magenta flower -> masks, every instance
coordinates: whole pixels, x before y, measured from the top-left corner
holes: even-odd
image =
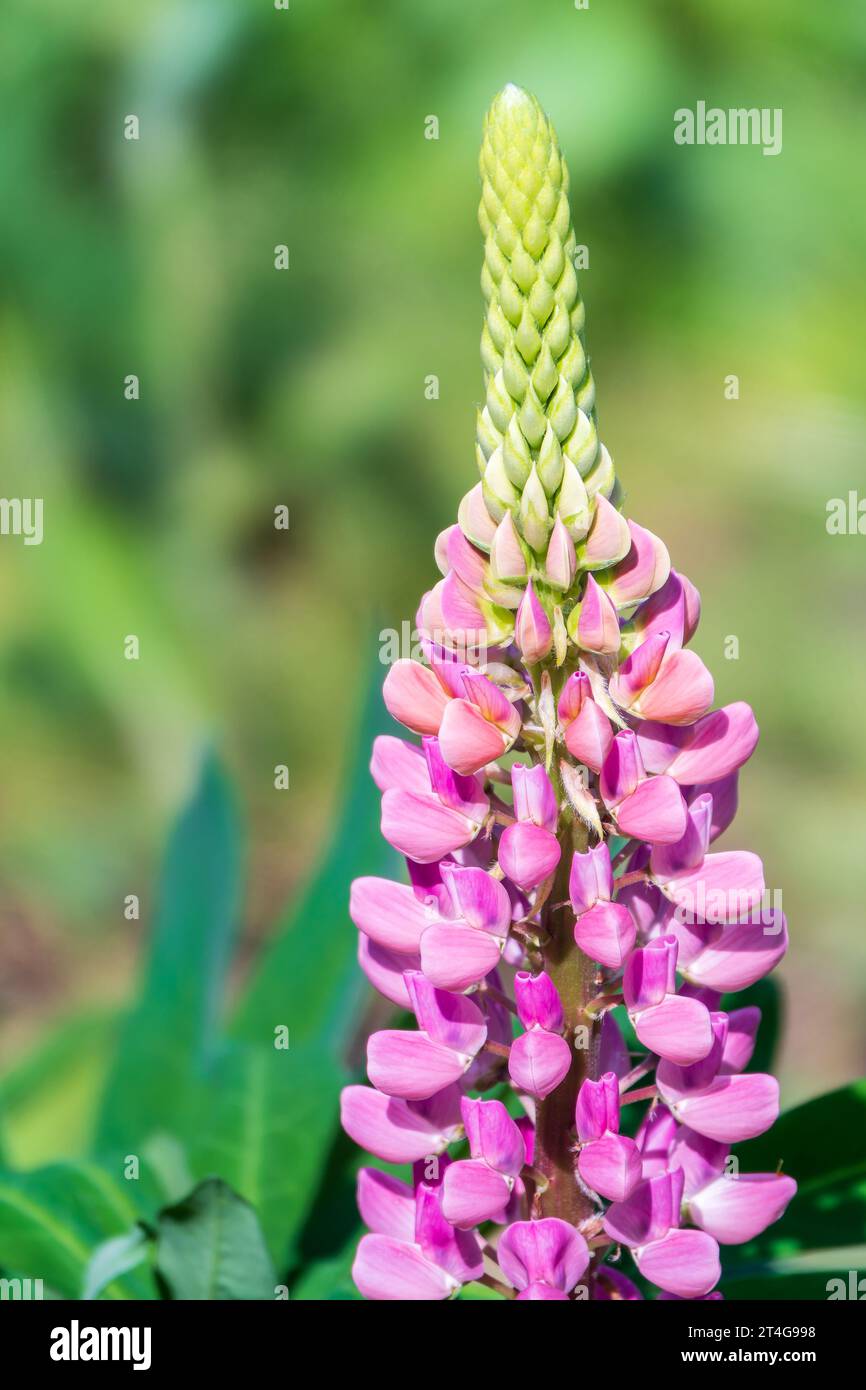
[[[764,865],[749,850],[713,848],[737,815],[739,770],[755,749],[759,732],[751,709],[740,702],[713,711],[713,677],[688,645],[700,620],[700,597],[656,535],[622,515],[612,459],[598,437],[559,146],[538,103],[515,88],[505,88],[488,115],[482,159],[486,317],[483,342],[486,400],[477,420],[480,478],[434,546],[441,577],[423,597],[417,614],[422,660],[398,660],[384,678],[385,706],[413,738],[381,737],[374,744],[370,769],[382,796],[382,833],[405,858],[405,882],[359,877],[349,899],[362,969],[389,1006],[415,1018],[412,1027],[380,1027],[367,1042],[367,1085],[349,1085],[342,1096],[342,1125],[357,1143],[382,1161],[413,1166],[411,1182],[362,1168],[357,1197],[366,1228],[353,1269],[357,1286],[367,1299],[445,1299],[479,1279],[506,1298],[555,1301],[716,1298],[720,1246],[750,1240],[782,1215],[797,1186],[785,1173],[740,1174],[729,1147],[765,1132],[778,1115],[778,1085],[772,1076],[748,1071],[761,1014],[754,1006],[724,1010],[721,997],[755,983],[779,964],[788,944],[784,914],[763,909]]]

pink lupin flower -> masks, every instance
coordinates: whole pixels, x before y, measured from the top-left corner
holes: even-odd
[[[607,1072],[597,1082],[587,1078],[583,1083],[577,1099],[575,1121],[581,1146],[578,1159],[578,1170],[585,1183],[601,1196],[616,1201],[623,1201],[642,1178],[642,1161],[637,1145],[633,1140],[619,1134],[620,1109],[619,1082],[614,1072]]]
[[[435,1301],[451,1297],[465,1283],[477,1278],[484,1270],[478,1239],[469,1233],[456,1232],[442,1214],[439,1181],[418,1178],[415,1192],[402,1182],[375,1170],[361,1169],[358,1182],[358,1202],[361,1213],[372,1232],[360,1241],[352,1272],[355,1283],[366,1298],[383,1301]],[[447,1172],[445,1160],[441,1168]]]
[[[571,1062],[571,1050],[561,1032],[563,1025],[562,1002],[550,977],[544,972],[534,976],[525,971],[517,971],[514,982],[515,996],[519,1018],[526,1031],[512,1042],[508,1062],[509,1075],[518,1089],[538,1098],[542,1099],[556,1089],[568,1072]]]
[[[623,980],[625,1002],[637,1036],[651,1051],[681,1066],[706,1058],[713,1044],[711,1019],[706,1006],[699,1001],[676,993],[677,940],[672,935],[652,940],[646,947],[636,949],[629,958]]]
[[[367,1073],[375,1088],[388,1095],[414,1101],[428,1099],[447,1086],[459,1080],[468,1069],[487,1037],[487,1028],[481,1011],[466,997],[435,989],[420,972],[406,972],[407,986],[421,1031],[412,1033],[396,1030],[384,1030],[371,1035],[367,1047]]]
[[[737,1171],[727,1173],[728,1145],[708,1139],[686,1128],[681,1128],[672,1144],[670,1158],[671,1166],[682,1168],[684,1175],[684,1209],[690,1222],[712,1235],[720,1244],[739,1244],[753,1239],[781,1217],[797,1190],[795,1180],[781,1173],[741,1174]]]
[[[671,927],[679,942],[678,962],[685,979],[693,985],[722,992],[737,991],[747,988],[775,968],[787,950],[788,936],[785,914],[778,909],[771,909],[754,920],[750,917],[740,922],[702,924],[678,923]]]
[[[445,763],[436,738],[425,737],[424,745],[430,791],[421,792],[391,786],[383,792],[381,826],[383,835],[398,851],[419,862],[431,862],[467,845],[478,835],[489,808],[489,800],[477,779],[458,775]]]
[[[501,1271],[510,1284],[519,1291],[517,1300],[565,1300],[583,1276],[589,1264],[589,1251],[583,1236],[570,1224],[556,1217],[532,1221],[519,1221],[512,1224],[504,1231],[497,1248],[497,1258]]]
[[[570,873],[569,894],[575,917],[574,935],[577,943],[588,957],[617,970],[623,965],[635,943],[636,933],[635,924],[627,907],[611,901],[613,890],[613,877],[609,849],[604,842],[585,853],[575,853]]]
[[[634,650],[611,679],[609,688],[611,697],[618,706],[636,718],[666,722],[671,725],[691,725],[709,710],[714,696],[713,680],[700,658],[693,652],[671,646],[671,633],[663,632],[652,634]]]
[[[637,1265],[643,1275],[665,1291],[686,1298],[697,1298],[709,1293],[721,1276],[717,1242],[704,1231],[679,1229],[680,1211],[684,1182],[682,1169],[660,1173],[639,1183],[625,1200],[610,1206],[604,1220],[604,1229],[611,1238],[631,1248]]]
[[[666,774],[684,786],[716,782],[735,771],[750,758],[758,741],[759,731],[751,708],[743,702],[738,702],[706,715],[693,724],[682,727],[648,721],[638,726],[637,737],[644,764],[648,772]]]
[[[448,1145],[460,1137],[461,1129],[460,1090],[455,1086],[446,1087],[425,1101],[411,1102],[388,1096],[370,1087],[350,1084],[341,1092],[341,1120],[343,1127],[360,1147],[388,1162],[397,1163],[413,1162],[428,1156],[444,1153]]]
[[[515,626],[515,642],[525,663],[530,666],[536,664],[549,654],[553,644],[552,629],[546,613],[536,595],[532,582],[530,580],[517,611]]]
[[[617,608],[628,608],[647,599],[661,589],[667,583],[670,573],[670,559],[667,549],[659,538],[633,521],[627,520],[631,543],[628,553],[618,564],[601,576],[606,592]]]
[[[512,769],[512,784],[514,791],[514,809],[518,819],[504,830],[499,843],[499,864],[503,871],[518,887],[528,890],[535,888],[553,872],[560,859],[561,849],[553,829],[558,820],[558,808],[551,784],[543,767],[528,768],[516,763]]]
[[[564,732],[564,739],[567,749],[577,761],[583,763],[593,771],[599,772],[610,749],[614,737],[610,721],[592,697],[589,679],[583,672],[575,672],[569,678],[564,687],[558,703],[557,714]]]
[[[426,978],[436,987],[449,990],[464,990],[481,981],[498,964],[511,922],[511,901],[503,884],[480,868],[443,864],[442,874],[450,893],[453,918],[427,921],[419,939],[421,968]]]
[[[621,834],[654,843],[676,843],[686,831],[687,806],[674,779],[664,775],[650,777],[646,773],[635,732],[622,729],[613,739],[601,769],[600,792],[603,800],[613,815]]]
[[[374,741],[370,772],[382,795],[382,831],[405,860],[407,882],[359,877],[349,897],[361,970],[388,1004],[415,1015],[416,1028],[374,1031],[367,1044],[368,1086],[348,1086],[341,1097],[342,1124],[354,1140],[386,1163],[415,1163],[412,1186],[368,1168],[358,1176],[358,1203],[368,1231],[359,1244],[353,1276],[367,1299],[445,1300],[473,1279],[524,1301],[638,1301],[632,1265],[664,1301],[717,1299],[721,1244],[751,1240],[782,1214],[796,1188],[787,1175],[730,1173],[729,1146],[764,1132],[779,1112],[778,1084],[770,1075],[748,1072],[761,1016],[757,1007],[722,1008],[723,995],[753,984],[779,963],[788,943],[784,915],[763,910],[764,875],[757,855],[713,848],[738,811],[738,771],[754,751],[759,733],[751,708],[740,701],[712,711],[713,678],[688,645],[700,620],[700,597],[655,535],[622,516],[611,457],[599,440],[577,309],[548,304],[564,240],[542,167],[562,186],[562,158],[544,114],[529,95],[509,86],[491,110],[484,151],[486,266],[485,402],[476,425],[481,481],[461,500],[457,522],[440,533],[433,553],[441,575],[418,606],[421,661],[396,661],[385,678],[385,706],[420,742],[385,736]],[[620,1133],[620,1106],[644,1104],[633,1139]],[[628,1042],[615,1017],[622,1003],[629,1018]],[[453,1157],[466,1132],[470,1156]],[[575,294],[566,257],[566,300]]]
[[[497,686],[482,674],[465,669],[460,678],[466,697],[450,700],[443,712],[438,732],[440,750],[445,761],[457,774],[472,775],[507,752],[520,732],[521,722],[519,713]]]
[[[393,717],[418,734],[438,734],[444,712],[452,697],[448,689],[435,671],[414,660],[399,659],[390,668],[383,686],[383,699],[387,709]]]
[[[451,1164],[446,1171],[443,1188],[442,1211],[447,1220],[457,1227],[468,1229],[485,1221],[502,1217],[509,1203],[516,1181],[526,1159],[525,1143],[520,1130],[501,1102],[463,1099],[462,1111],[471,1157]]]
[[[760,902],[765,887],[762,862],[759,857],[749,852],[733,851],[708,854],[712,828],[713,800],[712,794],[704,793],[688,805],[686,831],[676,844],[654,846],[650,860],[650,869],[653,880],[678,909],[678,920],[722,922],[736,921],[745,916]]]

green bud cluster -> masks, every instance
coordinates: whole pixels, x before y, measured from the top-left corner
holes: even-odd
[[[477,458],[487,510],[497,523],[510,511],[521,537],[536,555],[543,555],[557,514],[576,542],[585,537],[591,524],[596,493],[611,496],[615,483],[611,459],[598,437],[595,413],[595,387],[584,344],[585,313],[574,264],[577,245],[568,202],[569,175],[553,128],[534,96],[510,84],[496,97],[485,120],[480,165],[483,188],[479,216],[485,243],[482,289],[487,305],[481,347],[487,397],[477,421]]]

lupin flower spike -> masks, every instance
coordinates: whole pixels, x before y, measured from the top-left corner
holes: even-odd
[[[743,702],[712,711],[712,676],[687,646],[700,619],[700,596],[656,536],[622,514],[610,456],[599,439],[577,279],[567,171],[552,127],[534,97],[510,85],[496,98],[486,119],[481,159],[485,402],[477,421],[477,457],[481,476],[434,547],[442,576],[422,599],[417,618],[424,661],[398,661],[385,680],[386,707],[420,742],[381,736],[374,745],[370,770],[382,794],[382,833],[406,859],[406,883],[360,877],[350,893],[362,970],[388,1002],[415,1017],[414,1029],[385,1028],[368,1039],[366,1084],[345,1088],[342,1121],[353,1140],[381,1160],[413,1166],[410,1182],[362,1168],[357,1197],[367,1227],[353,1268],[357,1286],[368,1299],[442,1300],[478,1279],[506,1298],[559,1301],[718,1298],[719,1245],[749,1241],[782,1215],[797,1186],[787,1174],[729,1174],[728,1147],[766,1131],[779,1111],[775,1078],[747,1071],[760,1018],[758,1009],[720,1010],[722,994],[748,987],[778,964],[788,944],[782,912],[754,914],[765,888],[761,861],[749,852],[710,849],[737,813],[737,770],[754,752],[759,730]],[[635,1140],[620,1134],[621,1105],[645,1105]],[[630,1057],[615,1011],[628,1017],[644,1054]]]

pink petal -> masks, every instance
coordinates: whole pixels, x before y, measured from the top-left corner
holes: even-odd
[[[711,675],[702,661],[693,651],[681,650],[667,653],[655,678],[631,708],[632,712],[642,718],[678,725],[690,725],[704,715],[711,705],[714,697],[714,683]]]
[[[507,749],[507,741],[496,726],[488,722],[473,705],[464,700],[452,700],[444,713],[439,731],[439,741],[443,757],[450,767],[461,774],[466,775],[475,773],[501,756]]]
[[[443,805],[436,796],[387,789],[382,796],[381,830],[385,839],[400,852],[422,863],[430,863],[470,843],[478,833],[480,824]]]
[[[459,1079],[468,1067],[471,1058],[433,1041],[424,1032],[407,1032],[396,1030],[382,1030],[371,1035],[367,1044],[367,1073],[372,1084],[384,1094],[409,1100],[426,1100]]]
[[[468,541],[488,548],[492,543],[496,528],[496,524],[490,516],[483,498],[483,485],[479,482],[462,499],[458,514],[459,523]]]
[[[589,533],[582,547],[585,568],[598,569],[607,567],[617,563],[627,555],[631,547],[632,539],[627,522],[601,492],[595,497],[595,512]]]
[[[647,770],[654,772],[667,772],[683,785],[714,782],[729,775],[749,759],[758,741],[759,730],[750,706],[743,702],[737,702],[707,715],[692,726],[678,729],[669,725],[646,723],[640,726],[638,738]]]
[[[440,599],[442,620],[451,646],[460,651],[468,652],[486,643],[487,635],[486,621],[476,594],[452,571],[441,583]]]
[[[627,908],[619,904],[610,902],[600,902],[576,918],[574,929],[574,937],[584,954],[610,968],[618,969],[622,966],[634,946],[636,938],[635,924]]]
[[[761,901],[765,887],[762,861],[757,855],[746,851],[728,851],[707,855],[698,868],[656,880],[665,896],[677,906],[679,920],[711,923],[736,922],[754,909]]]
[[[776,966],[787,950],[788,940],[786,920],[783,913],[775,911],[768,914],[767,923],[747,921],[719,926],[708,934],[705,946],[682,967],[687,980],[699,986],[723,992],[743,990],[763,977]]]
[[[415,1238],[415,1211],[416,1205],[414,1191],[409,1185],[382,1171],[370,1168],[360,1168],[357,1181],[357,1202],[362,1219],[371,1232],[392,1237],[398,1240],[413,1243]]]
[[[591,574],[587,574],[584,596],[580,608],[577,631],[577,644],[582,650],[600,654],[612,654],[618,652],[621,639],[618,615],[613,603]]]
[[[506,827],[500,840],[498,856],[500,866],[505,874],[520,887],[528,890],[536,887],[552,873],[559,861],[561,850],[557,838],[549,831],[528,822],[518,822]]]
[[[589,1265],[589,1252],[583,1236],[570,1224],[558,1218],[544,1218],[539,1220],[515,1222],[503,1232],[497,1247],[497,1259],[504,1276],[519,1291],[534,1283],[542,1283],[566,1293],[573,1289]]]
[[[668,776],[654,776],[643,782],[617,806],[614,814],[618,828],[622,834],[653,843],[673,843],[682,837],[686,824],[686,804],[675,781]]]
[[[344,1088],[341,1094],[341,1120],[343,1128],[358,1145],[386,1161],[396,1163],[412,1162],[442,1152],[457,1135],[460,1123],[459,1094],[456,1090],[441,1093],[434,1100],[415,1106],[387,1096],[367,1086],[353,1085]]]
[[[522,1130],[500,1101],[477,1100],[464,1097],[461,1103],[461,1111],[472,1158],[483,1159],[487,1165],[508,1176],[517,1177],[526,1161],[526,1146]]]
[[[603,1223],[605,1231],[616,1241],[631,1247],[638,1247],[660,1240],[669,1230],[678,1225],[684,1178],[681,1170],[661,1172],[639,1183],[625,1200],[612,1204],[606,1212]]]
[[[775,1122],[779,1111],[779,1088],[776,1079],[768,1074],[751,1073],[718,1077],[704,1092],[669,1101],[670,1107],[679,1121],[700,1134],[719,1142],[736,1143],[762,1134]],[[659,1091],[667,1101],[663,1087],[659,1083]]]
[[[623,1136],[609,1134],[587,1144],[580,1152],[578,1166],[581,1178],[590,1188],[601,1196],[616,1202],[624,1200],[633,1190],[642,1177],[642,1164],[640,1154],[633,1140]]]
[[[412,1006],[404,976],[406,970],[420,968],[420,955],[409,955],[388,951],[361,933],[358,940],[358,961],[370,984],[386,998],[399,1007],[410,1010]]]
[[[416,661],[401,658],[393,664],[386,677],[383,687],[383,698],[387,709],[394,718],[419,734],[438,734],[443,713],[450,701],[449,695],[434,672]]]
[[[569,878],[569,896],[574,912],[578,914],[586,912],[600,900],[610,901],[613,891],[613,875],[609,847],[603,842],[588,851],[574,853]]]
[[[555,831],[558,819],[558,803],[549,777],[541,763],[528,767],[521,763],[515,763],[511,770],[515,815],[519,821],[529,821],[551,832]]]
[[[639,1249],[635,1253],[636,1262],[643,1276],[665,1291],[687,1299],[699,1298],[711,1291],[721,1276],[718,1246],[715,1240],[704,1232],[692,1230],[672,1230],[662,1239]]]
[[[482,1160],[471,1159],[454,1162],[445,1171],[442,1204],[443,1214],[448,1222],[465,1230],[501,1216],[511,1196],[511,1186],[506,1178]]]
[[[477,929],[504,937],[509,932],[512,916],[512,906],[508,893],[502,883],[480,868],[443,864],[442,875],[448,888],[455,914]]]
[[[514,978],[515,1001],[521,1023],[527,1029],[537,1026],[547,1031],[559,1032],[563,1025],[563,1009],[559,995],[549,975],[543,971],[533,976],[529,971],[517,971]]]
[[[501,939],[485,932],[458,922],[439,922],[428,926],[421,939],[420,950],[421,970],[431,983],[441,989],[462,991],[479,982],[498,964],[501,953]]]
[[[469,542],[459,527],[455,525],[448,529],[447,536],[446,549],[448,565],[468,589],[476,593],[483,592],[486,578],[489,572],[489,563],[484,553]]]
[[[550,651],[553,643],[552,630],[545,611],[535,593],[531,580],[518,607],[515,624],[515,642],[525,663],[532,665],[543,659]]]
[[[407,982],[419,1027],[435,1041],[462,1053],[474,1055],[482,1046],[487,1036],[487,1024],[481,1010],[470,999],[437,989],[421,973],[407,972]]]
[[[373,1234],[362,1236],[352,1270],[352,1278],[364,1298],[381,1301],[433,1301],[448,1298],[460,1287],[456,1280],[425,1258],[416,1246],[382,1235]]]
[[[430,923],[430,915],[411,887],[381,878],[364,876],[353,881],[350,891],[349,913],[353,922],[363,933],[388,950],[410,954],[417,953],[422,933]]]
[[[797,1183],[790,1177],[779,1174],[749,1174],[736,1177],[730,1176],[719,1177],[690,1199],[689,1208],[692,1220],[722,1244],[740,1244],[752,1239],[781,1217],[797,1190]]]
[[[632,543],[629,552],[610,573],[606,586],[613,601],[620,607],[626,607],[643,600],[661,588],[666,582],[670,573],[670,559],[666,548],[659,538],[630,519],[628,525]]]
[[[381,735],[374,740],[371,762],[371,771],[373,779],[380,791],[396,789],[424,794],[431,793],[431,784],[426,760],[421,749],[399,738],[389,735]]]
[[[577,716],[565,727],[565,743],[572,756],[595,772],[599,772],[610,750],[614,737],[610,722],[601,709],[593,700],[587,698]]]
[[[660,1003],[635,1014],[632,1019],[638,1039],[651,1051],[664,1058],[683,1066],[699,1061],[707,1055],[713,1045],[713,1036],[709,1013],[705,1006],[697,1000],[670,994]]]
[[[512,1080],[519,1089],[539,1098],[543,1098],[555,1090],[568,1072],[571,1062],[571,1051],[563,1036],[534,1027],[519,1036],[513,1043],[510,1050],[508,1068]]]

